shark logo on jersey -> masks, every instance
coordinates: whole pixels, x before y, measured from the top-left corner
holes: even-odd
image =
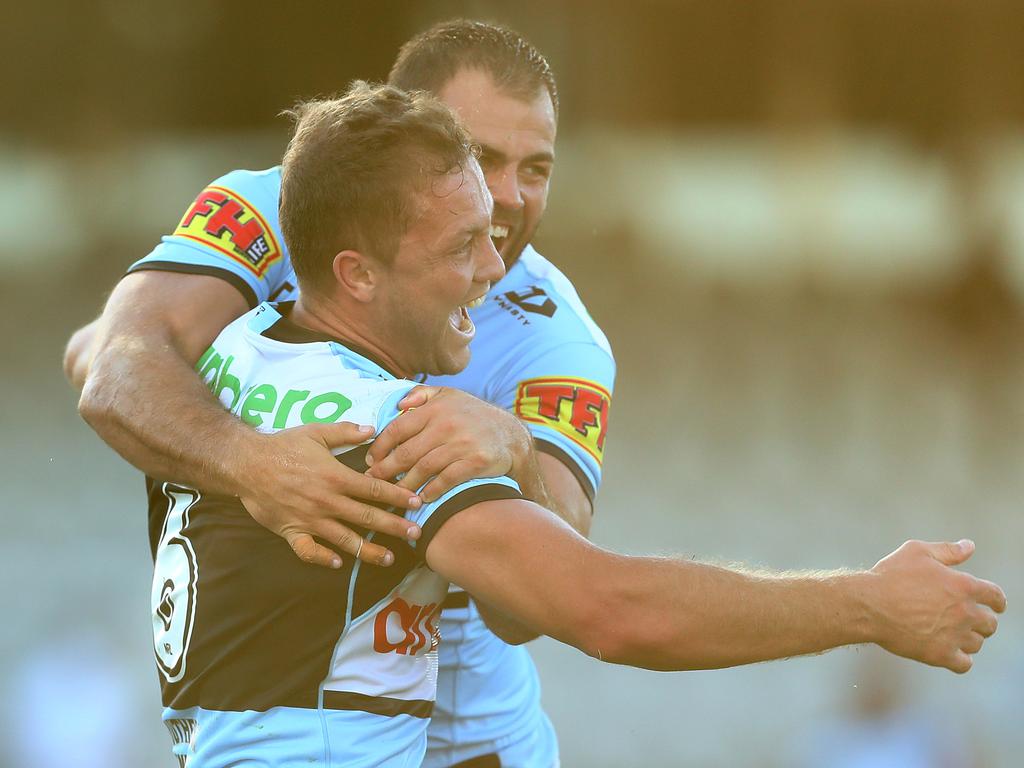
[[[174,232],[174,236],[190,239],[217,250],[248,269],[258,277],[262,277],[270,265],[281,258],[282,253],[272,229],[256,208],[237,193],[224,187],[212,185],[204,189],[189,208]]]

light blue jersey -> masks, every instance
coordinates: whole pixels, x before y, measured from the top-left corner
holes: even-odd
[[[253,521],[237,498],[149,479],[150,536],[154,554],[152,605],[154,653],[161,680],[164,715],[182,768],[226,768],[243,765],[416,768],[423,758],[437,679],[438,614],[449,585],[426,565],[426,551],[437,532],[454,514],[483,501],[521,498],[517,485],[507,477],[464,482],[436,501],[403,514],[423,530],[415,543],[371,534],[396,554],[391,568],[375,568],[349,559],[336,571],[298,561],[285,541]],[[364,352],[291,323],[281,308],[265,303],[225,327],[196,368],[225,407],[264,434],[303,424],[351,420],[381,429],[400,415],[396,404],[415,384],[398,379]],[[337,459],[359,472],[365,470],[366,444],[340,451]]]
[[[432,378],[429,383],[456,387],[514,413],[529,426],[538,449],[560,458],[592,499],[599,486],[615,372],[614,358],[605,336],[590,317],[569,280],[529,245],[506,276],[490,290],[484,305],[471,311],[476,330],[469,367],[457,376]],[[549,766],[557,763],[557,740],[540,706],[540,687],[534,666],[525,648],[508,646],[487,630],[472,603],[461,593],[448,598],[440,629],[446,641],[441,648],[438,696],[430,729],[426,768],[439,768],[481,755],[498,754],[504,766]],[[278,215],[280,169],[232,172],[212,183],[189,208],[176,230],[128,271],[152,269],[214,275],[233,283],[254,307],[259,301],[294,299],[297,283],[280,230]]]

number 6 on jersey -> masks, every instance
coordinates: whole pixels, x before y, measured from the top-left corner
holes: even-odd
[[[168,682],[178,682],[185,672],[186,655],[194,622],[196,606],[196,586],[198,577],[197,560],[191,543],[182,532],[188,524],[188,512],[200,497],[197,491],[165,482],[161,488],[168,501],[168,509],[156,555],[151,596],[155,656],[159,669]]]

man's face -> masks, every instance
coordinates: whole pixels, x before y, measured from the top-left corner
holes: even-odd
[[[474,69],[462,69],[438,93],[439,98],[456,111],[474,140],[481,148],[480,164],[494,202],[492,238],[506,266],[512,265],[532,238],[545,210],[554,157],[556,118],[552,102],[546,89],[540,87],[534,100],[524,100],[509,95],[497,87],[488,73]]]
[[[471,160],[463,170],[433,178],[418,195],[419,215],[402,239],[392,263],[385,269],[378,323],[387,328],[395,360],[407,373],[452,374],[461,371],[469,362],[469,343],[476,332],[465,306],[485,296],[491,284],[504,277],[504,266],[489,236],[492,201],[477,161]]]

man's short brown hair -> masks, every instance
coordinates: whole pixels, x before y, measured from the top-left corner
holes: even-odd
[[[333,285],[332,265],[335,255],[344,250],[355,250],[386,262],[394,257],[402,237],[419,214],[416,196],[439,176],[465,167],[472,156],[472,141],[451,110],[428,93],[355,81],[341,98],[306,101],[288,112],[297,125],[282,162],[280,222],[302,292]]]
[[[439,23],[410,39],[400,50],[388,78],[389,83],[403,89],[419,89],[439,93],[446,83],[462,69],[479,69],[489,74],[497,86],[511,95],[531,102],[542,88],[548,92],[557,117],[559,101],[554,75],[547,60],[530,42],[514,31],[493,23],[461,19],[456,19]]]

